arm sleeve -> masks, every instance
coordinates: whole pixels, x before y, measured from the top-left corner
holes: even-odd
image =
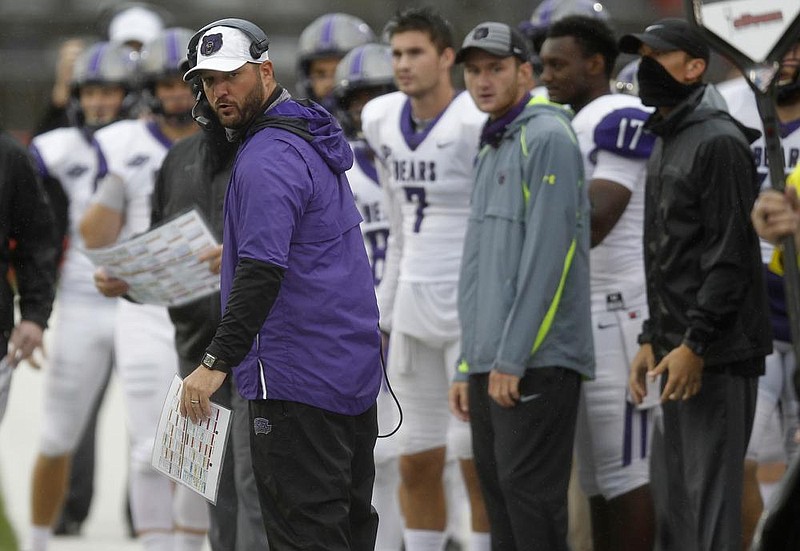
[[[380,329],[385,332],[391,332],[393,311],[398,281],[400,261],[402,257],[403,247],[402,219],[401,206],[396,200],[392,193],[389,169],[385,158],[381,151],[380,134],[379,130],[382,120],[380,115],[382,100],[376,98],[365,105],[362,111],[362,128],[364,137],[375,157],[379,181],[383,194],[383,210],[387,213],[390,227],[387,240],[383,274],[379,285],[376,291],[380,317]]]
[[[12,256],[12,262],[16,270],[20,299],[20,307],[22,319],[33,321],[45,329],[52,309],[56,272],[57,257],[60,246],[56,235],[54,217],[50,204],[40,182],[37,178],[33,166],[22,148],[18,155],[8,156],[10,166],[6,168],[13,176],[9,180],[15,186],[10,236],[16,240],[17,244]]]
[[[581,213],[582,195],[586,193],[581,159],[576,140],[571,130],[563,125],[559,120],[551,127],[537,129],[527,146],[528,156],[524,158],[523,179],[530,187],[530,197],[526,209],[525,236],[518,269],[516,294],[505,323],[497,356],[493,368],[504,373],[523,376],[529,358],[534,355],[549,331],[553,317],[559,308],[561,295],[577,245],[579,218],[588,213]]]
[[[225,311],[212,341],[207,350],[212,355],[223,360],[229,366],[239,365],[249,351],[258,332],[263,325],[277,297],[285,270],[272,264],[245,258],[240,261],[236,267],[231,290]]]
[[[753,158],[749,149],[740,141],[731,136],[718,138],[707,144],[699,156],[701,160],[696,180],[693,184],[699,187],[703,221],[703,251],[700,257],[698,270],[703,278],[696,295],[696,306],[687,312],[690,322],[683,339],[706,344],[736,321],[739,305],[749,283],[748,275],[752,261],[751,247],[757,243],[749,215],[757,193],[758,187]],[[711,162],[715,159],[725,159],[727,162]]]
[[[643,181],[646,170],[646,161],[641,159],[624,157],[608,151],[600,150],[597,153],[597,163],[592,175],[592,179],[605,180],[617,183],[630,191],[634,191],[639,182]]]

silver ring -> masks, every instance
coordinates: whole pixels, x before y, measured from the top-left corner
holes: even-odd
[[[199,400],[190,400],[190,403],[193,404],[198,404],[200,403]]]

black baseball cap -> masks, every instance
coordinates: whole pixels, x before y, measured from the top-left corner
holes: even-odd
[[[627,34],[619,39],[619,48],[622,53],[638,54],[640,46],[644,44],[658,50],[669,51],[680,50],[685,52],[694,58],[700,58],[708,62],[710,55],[710,50],[708,44],[698,32],[690,26],[686,20],[678,18],[667,18],[658,21],[647,27],[643,33]]]
[[[499,57],[507,57],[514,56],[525,62],[530,61],[530,51],[528,42],[518,30],[506,24],[497,22],[485,22],[478,25],[467,34],[455,59],[455,63],[462,63],[469,50],[478,49]]]

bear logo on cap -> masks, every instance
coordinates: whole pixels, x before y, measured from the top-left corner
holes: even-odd
[[[488,27],[479,27],[474,31],[473,35],[473,39],[475,40],[479,40],[487,37],[489,33],[489,31]]]
[[[203,39],[203,43],[201,51],[203,56],[209,56],[216,52],[220,50],[223,44],[221,32],[216,34],[206,35]]]

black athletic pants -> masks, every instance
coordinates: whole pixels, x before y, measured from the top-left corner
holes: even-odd
[[[741,548],[741,507],[744,459],[754,419],[758,382],[758,377],[735,375],[707,370],[702,376],[701,391],[687,401],[668,401],[662,405],[663,422],[657,424],[654,432],[650,459],[651,485],[656,513],[658,545],[662,551],[725,551]],[[763,364],[763,357],[752,361],[754,365]]]
[[[491,526],[492,551],[567,551],[567,490],[569,482],[581,377],[573,370],[553,367],[529,369],[519,383],[521,399],[511,408],[500,407],[488,394],[489,373],[472,375],[469,379],[469,405],[474,458]]]
[[[377,409],[374,405],[364,413],[356,416],[341,415],[296,402],[276,400],[250,400],[252,460],[267,537],[272,550],[370,551],[374,549],[379,516],[371,504],[375,471],[373,451],[377,435]]]

